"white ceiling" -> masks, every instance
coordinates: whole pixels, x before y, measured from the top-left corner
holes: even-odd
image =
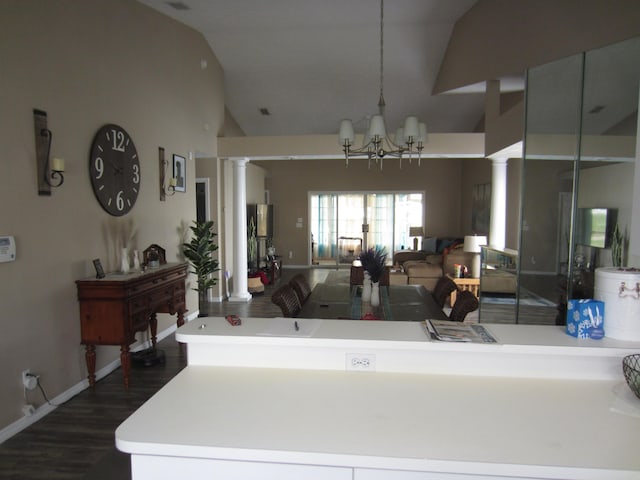
[[[246,135],[336,134],[341,118],[351,118],[361,132],[366,126],[366,117],[377,113],[380,73],[380,2],[371,0],[178,0],[187,10],[174,9],[167,0],[138,0],[143,3],[200,31],[207,40],[225,72],[225,104]],[[482,117],[484,109],[484,85],[477,85],[451,94],[432,96],[431,92],[454,25],[457,19],[475,4],[477,0],[387,0],[384,7],[384,94],[386,102],[387,127],[393,132],[407,114],[415,114],[426,123],[430,132],[472,132]],[[270,116],[260,115],[260,108],[268,108]]]

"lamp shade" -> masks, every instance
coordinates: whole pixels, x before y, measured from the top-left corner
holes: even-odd
[[[404,129],[400,126],[396,131],[396,133],[394,139],[394,143],[398,146],[403,146],[404,142]]]
[[[372,117],[370,122],[369,133],[372,138],[377,137],[381,139],[386,136],[386,132],[383,116],[378,114]]]
[[[427,143],[427,128],[425,123],[421,122],[419,124],[419,138],[418,142],[423,144]]]
[[[422,225],[417,227],[410,227],[409,234],[410,237],[419,237],[423,236],[424,233]]]
[[[464,252],[479,253],[481,252],[481,246],[487,245],[487,240],[486,236],[478,236],[475,235],[471,236],[464,236]]]
[[[419,123],[417,117],[413,116],[409,116],[405,119],[404,128],[404,138],[407,143],[414,142],[418,140],[419,132]]]
[[[349,145],[349,146],[353,145],[355,138],[353,126],[352,121],[348,119],[341,120],[339,135],[340,145]]]

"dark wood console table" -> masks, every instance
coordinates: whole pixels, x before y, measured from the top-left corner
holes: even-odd
[[[157,268],[147,269],[145,273],[111,274],[102,279],[91,278],[76,281],[80,306],[81,340],[86,347],[86,360],[90,387],[95,385],[96,345],[120,345],[121,349],[120,355],[124,379],[125,388],[129,387],[130,359],[129,346],[135,342],[135,333],[150,328],[152,344],[156,345],[157,323],[156,313],[177,314],[177,323],[178,327],[184,324],[184,315],[186,311],[185,294],[185,280],[187,276],[187,263],[161,265]]]

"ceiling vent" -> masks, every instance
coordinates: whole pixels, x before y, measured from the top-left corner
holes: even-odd
[[[190,7],[184,3],[179,1],[171,1],[167,2],[167,4],[176,10],[182,11],[189,10],[190,10]]]

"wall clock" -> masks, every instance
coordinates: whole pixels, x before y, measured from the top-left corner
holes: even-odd
[[[94,138],[91,149],[89,163],[89,172],[94,193],[98,201],[105,211],[114,216],[121,216],[127,214],[133,207],[137,199],[140,187],[140,163],[134,143],[130,136],[121,126],[109,124],[100,128]]]

